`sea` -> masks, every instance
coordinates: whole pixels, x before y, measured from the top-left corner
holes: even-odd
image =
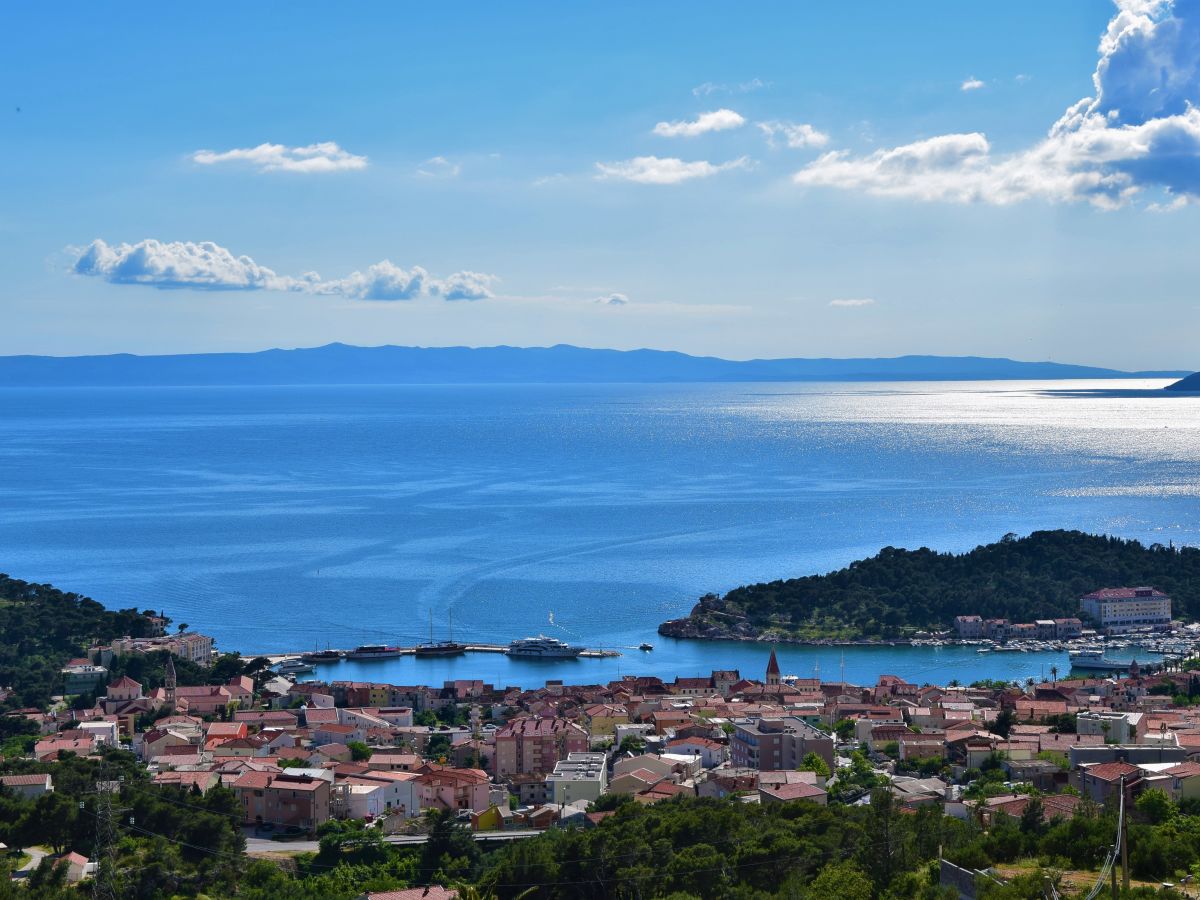
[[[222,650],[276,653],[447,638],[496,644],[542,633],[621,655],[551,662],[512,659],[497,653],[323,665],[316,677],[435,684],[457,677],[531,688],[551,679],[590,684],[633,673],[671,678],[730,668],[761,678],[770,648],[762,644],[673,640],[655,634],[660,621],[686,614],[700,595],[752,582],[830,571],[889,546],[957,551],[1036,529],[1069,528],[1179,545],[1200,544],[1200,396],[1163,393],[1164,380],[838,383],[106,388],[0,388],[0,572],[88,595],[109,606],[163,610],[178,624],[213,635]],[[978,654],[971,647],[783,647],[777,649],[784,673],[870,683],[888,673],[922,683],[1041,677],[1068,664],[1061,653]]]

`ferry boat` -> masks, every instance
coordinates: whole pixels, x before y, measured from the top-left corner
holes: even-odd
[[[555,638],[542,635],[512,641],[505,653],[513,657],[547,659],[576,658],[584,651],[585,647],[569,645],[562,641]]]
[[[314,666],[297,658],[289,658],[281,661],[276,667],[276,671],[282,675],[290,675],[310,673],[314,671]]]
[[[400,647],[383,645],[362,645],[346,653],[346,659],[354,660],[398,658],[402,652]]]
[[[1068,656],[1072,661],[1079,660],[1099,660],[1104,658],[1105,650],[1101,648],[1082,648],[1068,651]]]

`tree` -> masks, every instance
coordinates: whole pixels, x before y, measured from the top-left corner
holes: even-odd
[[[1056,664],[1050,666],[1049,670],[1052,676],[1052,684],[1056,684],[1057,676],[1059,670]]]
[[[617,750],[618,754],[623,754],[628,753],[635,754],[639,754],[645,749],[645,742],[643,738],[637,735],[627,735],[621,742]]]
[[[831,773],[829,766],[823,758],[814,752],[810,752],[804,756],[799,769],[801,771],[806,771],[813,772],[823,778],[828,778]]]
[[[825,866],[811,884],[806,897],[810,900],[871,900],[875,891],[871,880],[863,870],[849,860],[839,863],[832,863]]]
[[[1151,788],[1142,792],[1135,804],[1138,814],[1151,824],[1157,825],[1167,821],[1174,815],[1175,806],[1166,792],[1158,788]]]
[[[872,790],[866,829],[868,841],[862,852],[864,866],[869,873],[877,889],[881,891],[889,885],[896,872],[903,868],[906,854],[904,825],[902,821],[905,817],[900,815],[895,796],[889,787],[879,787]]]
[[[992,732],[1006,739],[1009,735],[1013,726],[1017,723],[1017,718],[1015,712],[1012,708],[1005,708],[998,714],[991,727]]]
[[[364,762],[370,759],[372,755],[372,750],[368,745],[360,741],[349,741],[346,746],[350,750],[351,754],[352,760],[356,762]]]
[[[469,830],[457,822],[452,811],[431,810],[426,815],[431,827],[427,839],[421,850],[419,869],[424,883],[431,883],[435,878],[442,879],[470,877],[479,863],[481,852]]]

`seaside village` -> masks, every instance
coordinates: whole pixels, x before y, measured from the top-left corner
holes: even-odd
[[[104,680],[111,656],[161,650],[204,666],[213,656],[212,640],[196,633],[112,642],[64,670],[66,694],[94,689],[99,697],[93,709],[20,710],[41,729],[32,756],[50,762],[65,754],[88,755],[104,744],[129,748],[158,782],[203,793],[223,784],[235,793],[248,835],[265,840],[304,839],[330,818],[359,818],[389,834],[420,833],[428,810],[449,811],[476,832],[534,833],[550,828],[592,828],[612,813],[593,808],[605,795],[626,794],[639,804],[656,804],[683,795],[734,797],[744,803],[866,803],[871,788],[886,783],[904,807],[937,806],[948,816],[988,818],[1002,812],[1019,817],[1036,788],[1045,817],[1070,817],[1085,798],[1102,804],[1123,790],[1131,798],[1157,787],[1175,799],[1200,798],[1200,708],[1177,702],[1196,693],[1197,676],[1178,664],[1151,674],[1135,663],[1123,672],[1010,684],[915,684],[889,674],[866,686],[784,675],[770,646],[763,646],[763,671],[713,670],[708,676],[668,680],[630,675],[605,684],[571,684],[555,679],[531,691],[463,679],[432,686],[346,681],[296,683],[269,670],[216,685],[179,687],[171,661],[164,686],[151,690],[129,677]],[[1089,616],[1099,632],[1122,632],[1145,624],[1141,590],[1104,591]],[[32,797],[56,790],[53,774],[3,776],[3,788]],[[70,878],[84,878],[90,861],[72,853]]]

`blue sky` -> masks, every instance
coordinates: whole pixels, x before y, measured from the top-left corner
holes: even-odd
[[[1199,20],[1195,0],[1072,3],[793,5],[619,4],[354,7],[335,16],[321,5],[87,8],[6,8],[0,15],[0,273],[0,353],[183,352],[347,343],[647,346],[732,357],[981,354],[1147,368],[1200,366],[1194,344],[1200,315],[1197,193],[1200,189]]]

